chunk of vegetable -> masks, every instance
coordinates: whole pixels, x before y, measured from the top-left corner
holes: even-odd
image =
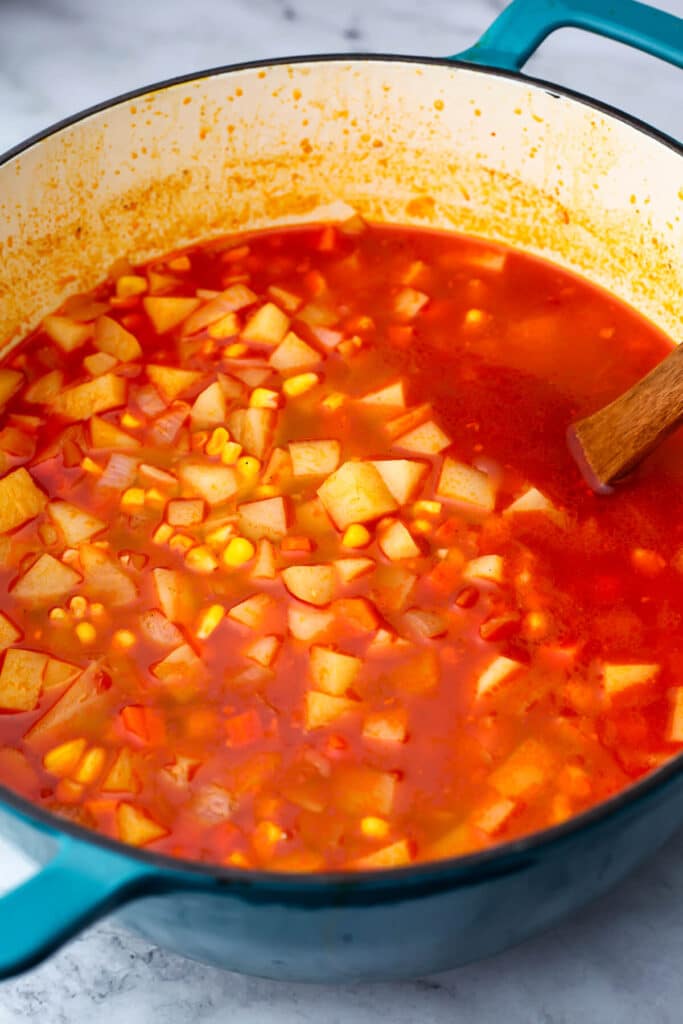
[[[191,315],[200,306],[200,300],[196,298],[184,297],[160,297],[155,296],[143,298],[143,306],[152,323],[156,333],[164,333],[179,325]]]
[[[450,457],[445,457],[436,490],[437,496],[450,500],[472,505],[483,511],[490,512],[495,508],[496,492],[492,479],[486,473],[458,461]]]
[[[148,377],[163,397],[170,403],[180,395],[196,386],[202,380],[201,372],[180,369],[163,365],[148,364],[146,370]]]
[[[285,501],[282,497],[274,497],[251,502],[241,503],[238,509],[240,530],[247,536],[255,540],[262,538],[276,541],[287,534],[287,507]]]
[[[22,633],[15,625],[8,616],[0,611],[0,651],[4,651],[8,647],[12,645],[21,639]]]
[[[329,610],[324,611],[304,606],[297,605],[288,608],[288,629],[295,638],[304,642],[319,641],[327,639],[335,622],[335,615]]]
[[[250,454],[260,459],[264,458],[272,443],[275,429],[277,414],[274,410],[254,408],[235,410],[228,415],[228,427],[235,440],[239,444]]]
[[[323,483],[317,492],[326,510],[330,515],[339,529],[344,529],[353,523],[367,522],[397,510],[397,504],[378,471],[372,463],[364,462],[346,462]]]
[[[372,853],[356,859],[352,866],[359,870],[375,870],[403,866],[412,862],[413,857],[410,845],[407,840],[401,839]]]
[[[46,508],[51,519],[60,529],[68,546],[75,547],[85,540],[89,539],[106,528],[106,523],[87,512],[65,501],[51,501]]]
[[[17,649],[10,649],[5,654],[0,675],[0,709],[14,711],[29,711],[37,706],[42,688],[43,676],[48,659],[47,655],[36,651]]]
[[[371,558],[343,558],[335,560],[334,565],[338,575],[343,583],[348,583],[359,577],[364,575],[374,569],[375,563]]]
[[[224,423],[226,416],[226,400],[220,382],[214,382],[198,395],[191,409],[191,417],[194,426],[198,427]]]
[[[397,381],[378,390],[369,393],[363,396],[360,401],[367,405],[393,410],[400,410],[406,407],[403,382]]]
[[[167,830],[153,819],[145,812],[132,804],[123,802],[118,805],[116,816],[120,840],[131,845],[141,847],[156,841],[168,834]]]
[[[134,335],[113,319],[107,316],[100,316],[95,323],[94,344],[97,349],[114,357],[121,362],[131,361],[139,358],[142,354],[142,348]]]
[[[314,349],[294,333],[290,331],[285,335],[284,339],[270,356],[269,363],[275,369],[281,372],[286,372],[292,370],[300,370],[314,366],[321,361],[322,356]]]
[[[433,420],[428,420],[407,433],[398,437],[394,443],[398,446],[423,455],[435,455],[442,451],[451,444],[451,440]]]
[[[261,627],[266,616],[274,604],[273,598],[268,594],[260,593],[247,598],[231,607],[228,612],[228,617],[252,629],[257,629]]]
[[[350,713],[357,712],[361,705],[356,701],[315,691],[310,691],[306,694],[305,703],[305,728],[310,731],[318,728],[322,728],[332,724]]]
[[[97,413],[125,405],[127,391],[126,380],[110,372],[90,381],[70,387],[56,395],[52,402],[53,411],[68,420],[85,420]]]
[[[24,377],[21,372],[5,368],[0,369],[0,406],[4,406],[7,402],[23,383]]]
[[[491,661],[480,675],[477,682],[477,696],[481,697],[488,694],[513,675],[519,672],[524,667],[521,663],[503,656],[498,656]]]
[[[609,698],[613,699],[626,691],[649,684],[654,682],[660,671],[660,665],[649,663],[640,664],[604,664],[603,669],[603,684],[605,693]]]
[[[192,615],[194,602],[190,586],[186,574],[178,570],[163,568],[153,568],[152,575],[159,605],[165,616],[172,622],[183,623],[189,621]]]
[[[483,580],[491,582],[502,583],[504,576],[504,563],[502,557],[498,555],[485,555],[471,560],[463,567],[463,579],[470,581]]]
[[[314,475],[325,476],[330,474],[336,470],[339,464],[341,451],[340,443],[336,440],[315,440],[307,441],[290,442],[288,447],[291,458],[292,471],[295,477]]]
[[[379,527],[377,536],[379,546],[388,559],[395,560],[417,557],[421,554],[420,550],[405,525],[400,520],[392,519],[383,522]]]
[[[33,564],[17,581],[10,589],[15,599],[27,602],[31,604],[54,600],[67,594],[81,582],[82,577],[74,569],[58,560],[49,554],[43,553]]]
[[[429,469],[428,463],[412,460],[398,459],[396,460],[381,460],[373,461],[372,465],[376,468],[391,494],[399,505],[403,505],[413,500],[418,492]]]
[[[524,799],[552,781],[556,763],[552,751],[540,741],[532,737],[522,742],[490,776],[490,782],[501,795],[509,799]]]
[[[211,506],[218,505],[225,502],[235,494],[239,488],[238,476],[233,468],[225,466],[219,466],[209,463],[195,463],[185,462],[180,467],[179,474],[181,482],[189,493],[201,497]]]
[[[334,696],[344,696],[353,685],[362,667],[362,659],[325,647],[316,645],[311,648],[309,663],[311,676],[315,689]]]
[[[51,315],[44,318],[42,327],[51,339],[65,352],[70,352],[83,345],[92,336],[92,325],[78,322],[69,317],[60,315]]]
[[[334,568],[330,565],[298,565],[285,568],[282,572],[282,578],[285,585],[292,595],[305,602],[317,606],[323,606],[329,604],[334,598],[336,587],[336,577]]]
[[[44,508],[47,502],[47,497],[42,490],[37,487],[28,471],[21,466],[0,479],[0,533],[6,533],[22,525],[37,516]]]
[[[136,600],[138,591],[135,584],[118,563],[111,558],[108,553],[95,545],[84,543],[79,547],[79,559],[83,571],[84,585],[89,594],[113,608],[125,606]]]
[[[242,337],[246,340],[273,346],[279,345],[287,333],[290,321],[288,317],[273,303],[268,302],[259,308],[248,321],[242,332]]]
[[[92,416],[89,422],[91,446],[96,449],[119,450],[133,450],[140,447],[140,441],[115,425],[97,416]]]

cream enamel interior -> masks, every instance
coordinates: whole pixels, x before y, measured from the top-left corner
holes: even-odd
[[[118,256],[145,259],[202,238],[334,214],[336,202],[348,203],[372,219],[455,229],[506,242],[543,255],[603,285],[676,337],[683,291],[683,161],[675,149],[590,106],[523,81],[461,67],[396,60],[366,60],[358,58],[302,62],[228,71],[155,90],[91,115],[37,143],[0,167],[0,339],[13,342],[69,294],[95,286]]]

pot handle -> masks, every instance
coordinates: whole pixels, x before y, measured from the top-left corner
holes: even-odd
[[[474,46],[452,58],[470,63],[518,72],[549,34],[562,27],[580,28],[631,46],[683,68],[683,19],[634,0],[512,0]]]
[[[79,841],[69,836],[60,838],[57,854],[45,867],[14,890],[0,897],[0,978],[7,978],[39,963],[58,947],[95,920],[154,885],[159,878],[159,872],[134,859],[100,846]]]

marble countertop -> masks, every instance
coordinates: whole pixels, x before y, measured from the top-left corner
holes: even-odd
[[[683,835],[681,831],[655,859],[606,897],[549,934],[487,962],[425,980],[395,984],[324,987],[265,982],[224,973],[170,956],[108,920],[92,928],[44,965],[18,979],[0,985],[0,1024],[37,1020],[44,1024],[70,1024],[95,1019],[98,1024],[217,1024],[227,1019],[237,1024],[304,1024],[308,1022],[371,1024],[440,1024],[453,1021],[516,1024],[609,1024],[619,1021],[673,1024],[681,1020],[683,986]],[[322,0],[136,0],[4,0],[0,6],[0,151],[80,108],[156,80],[230,62],[277,55],[338,51],[381,51],[438,55],[457,52],[472,42],[502,6],[502,0],[349,0],[341,5]],[[567,30],[550,39],[526,69],[532,74],[576,88],[631,112],[683,139],[683,73],[619,46]],[[23,856],[0,843],[0,887],[8,888],[32,871]],[[659,0],[659,6],[683,17],[683,0]]]

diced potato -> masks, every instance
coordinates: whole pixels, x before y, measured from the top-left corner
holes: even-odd
[[[384,817],[389,816],[392,812],[397,792],[397,779],[393,773],[361,765],[348,765],[336,773],[333,779],[333,797],[335,805],[344,813],[357,817],[369,815]]]
[[[521,663],[503,656],[498,656],[491,661],[480,675],[477,682],[477,697],[481,697],[488,694],[506,680],[523,668]]]
[[[501,831],[518,806],[514,801],[506,798],[500,798],[489,802],[476,810],[471,817],[471,821],[474,826],[490,835],[496,835]]]
[[[274,497],[240,504],[238,509],[240,530],[251,539],[265,538],[269,540],[277,540],[286,535],[287,531],[287,507],[282,497]]]
[[[111,689],[99,689],[98,682],[100,671],[99,663],[93,661],[75,680],[48,711],[38,719],[25,735],[24,740],[31,745],[41,743],[49,738],[54,743],[67,732],[73,735],[82,728],[95,712],[99,712],[111,699]]]
[[[496,498],[496,489],[490,477],[486,473],[458,461],[450,457],[445,457],[436,490],[437,496],[450,500],[476,506],[480,510],[489,512],[494,510]]]
[[[424,639],[432,639],[444,635],[448,629],[448,621],[444,616],[436,612],[425,609],[412,609],[404,614],[403,620],[408,629]]]
[[[184,370],[163,365],[149,364],[145,369],[150,380],[167,402],[171,402],[183,393],[196,386],[202,380],[202,373],[196,371]]]
[[[21,638],[22,634],[8,616],[0,611],[0,651],[3,651],[15,643]]]
[[[53,370],[42,376],[32,383],[26,390],[24,396],[27,402],[38,404],[43,404],[50,403],[61,390],[63,382],[63,373],[59,370]]]
[[[239,490],[239,482],[237,474],[233,468],[226,466],[220,466],[208,463],[183,463],[180,467],[179,474],[181,482],[189,492],[202,498],[211,506],[219,505],[231,498]]]
[[[30,568],[10,589],[14,599],[32,604],[56,599],[65,595],[80,583],[82,577],[72,568],[64,564],[49,554],[43,553]]]
[[[260,637],[251,643],[245,650],[245,656],[265,667],[269,667],[274,663],[280,648],[282,641],[278,636],[272,635]]]
[[[323,606],[329,604],[334,598],[336,587],[336,577],[334,567],[330,565],[296,565],[282,569],[282,578],[288,590],[292,595],[305,602],[317,606]]]
[[[348,583],[374,569],[375,563],[371,558],[343,558],[335,560],[334,565],[339,577],[343,583]]]
[[[162,646],[178,648],[183,642],[183,636],[178,627],[168,620],[164,614],[154,609],[141,613],[140,618],[140,626],[144,635],[152,642]]]
[[[191,409],[191,416],[192,422],[195,427],[216,425],[221,424],[225,421],[227,409],[225,397],[220,382],[214,382],[198,395]]]
[[[87,382],[73,386],[57,394],[52,403],[52,410],[66,419],[75,421],[88,419],[97,413],[125,405],[127,392],[126,381],[117,375],[109,373]]]
[[[31,711],[37,706],[43,685],[43,675],[49,656],[38,652],[19,649],[11,649],[6,652],[0,673],[0,709],[14,711]]]
[[[401,839],[370,854],[355,859],[352,866],[358,870],[368,870],[383,869],[403,866],[412,862],[413,857],[410,845],[407,840]]]
[[[335,601],[332,606],[332,610],[346,633],[352,633],[361,634],[374,632],[380,623],[375,606],[365,597],[346,597]]]
[[[290,331],[271,355],[269,361],[271,366],[280,372],[305,369],[314,366],[321,361],[322,356],[294,333]]]
[[[418,557],[421,553],[419,548],[406,527],[400,520],[395,519],[382,523],[378,531],[377,538],[379,546],[385,556],[393,561],[408,558]]]
[[[151,667],[151,673],[161,680],[174,679],[185,676],[189,673],[194,673],[204,667],[201,660],[189,644],[183,643],[159,662]]]
[[[514,750],[509,756],[490,776],[490,782],[501,795],[509,799],[524,799],[553,780],[556,765],[554,756],[548,747],[534,738],[529,738]]]
[[[65,352],[70,352],[83,345],[92,336],[92,325],[78,322],[69,317],[60,315],[49,315],[43,320],[42,327],[50,338]]]
[[[371,597],[381,612],[385,614],[402,611],[405,607],[412,594],[418,577],[400,565],[380,565],[375,572]]]
[[[43,686],[46,691],[63,685],[74,680],[82,671],[79,666],[57,658],[49,657],[43,679]]]
[[[0,406],[4,406],[6,403],[19,388],[22,383],[24,378],[22,372],[4,368],[0,370]]]
[[[132,450],[140,447],[140,441],[115,425],[97,416],[93,416],[89,422],[91,446],[95,449],[118,450]]]
[[[48,751],[43,758],[43,765],[46,771],[51,774],[63,777],[71,775],[77,767],[86,749],[86,741],[82,736],[62,743]]]
[[[140,789],[140,783],[134,771],[132,752],[128,747],[123,747],[119,751],[101,786],[102,792],[137,793]]]
[[[121,841],[137,847],[145,846],[160,839],[168,834],[167,829],[156,822],[145,812],[134,805],[129,803],[122,802],[117,806],[116,815],[119,837]]]
[[[47,511],[51,519],[60,529],[68,546],[76,547],[83,541],[89,539],[106,528],[106,523],[87,512],[65,501],[55,500],[48,503]]]
[[[308,441],[290,442],[288,446],[291,459],[292,470],[295,477],[299,477],[312,475],[327,476],[336,470],[339,464],[341,452],[341,446],[338,440],[314,440]]]
[[[316,690],[335,696],[344,696],[353,685],[362,667],[362,659],[329,648],[316,645],[311,648],[309,661],[311,677]]]
[[[671,690],[672,708],[668,731],[668,738],[670,742],[683,743],[683,687],[676,687]]]
[[[442,451],[451,444],[451,440],[433,420],[429,420],[406,433],[398,437],[394,443],[398,446],[423,455],[435,455]]]
[[[131,361],[139,358],[142,354],[142,348],[134,335],[113,319],[107,316],[100,316],[95,323],[94,345],[100,351],[108,354],[121,362]]]
[[[243,447],[246,452],[260,459],[264,459],[273,440],[277,418],[277,414],[274,410],[253,408],[238,409],[228,415],[228,427],[235,441]]]
[[[640,664],[604,664],[603,669],[603,685],[605,693],[609,698],[613,699],[626,691],[653,683],[660,672],[660,665],[651,663],[644,663]]]
[[[164,333],[176,327],[190,316],[200,305],[200,299],[188,297],[161,297],[155,296],[143,298],[143,306],[152,323],[156,333]]]
[[[196,333],[216,323],[228,315],[254,304],[258,299],[257,295],[247,286],[242,283],[234,283],[201,306],[188,317],[184,325],[184,334],[188,335]]]
[[[275,603],[273,599],[269,594],[260,593],[247,598],[233,606],[227,613],[229,618],[252,629],[256,629],[261,627],[266,616]]]
[[[405,409],[406,406],[404,394],[404,388],[402,380],[362,396],[360,401],[367,405],[389,409],[393,411]]]
[[[245,340],[273,346],[280,345],[289,328],[289,318],[273,303],[269,302],[260,307],[248,321],[242,332],[242,336]]]
[[[112,356],[104,352],[96,352],[84,357],[83,362],[84,369],[93,377],[100,376],[114,369],[117,364],[117,360]]]
[[[385,426],[385,430],[388,436],[393,440],[409,432],[427,420],[433,412],[430,403],[423,403],[423,404],[407,410],[400,415],[390,420]]]
[[[258,543],[256,557],[251,573],[252,578],[259,579],[274,579],[276,575],[275,551],[271,542],[265,538],[261,538]]]
[[[383,460],[373,461],[372,465],[376,468],[388,489],[398,504],[403,505],[411,501],[418,492],[426,474],[429,469],[429,465],[423,462],[412,460],[399,459],[397,460]]]
[[[411,287],[405,287],[400,289],[394,298],[393,306],[395,315],[402,320],[409,320],[414,318],[429,301],[429,296],[422,292]]]
[[[37,516],[44,508],[47,502],[47,498],[43,491],[37,487],[28,471],[21,467],[12,471],[0,479],[0,533],[6,533],[22,525]]]
[[[485,555],[471,560],[467,562],[463,569],[463,579],[470,581],[483,580],[491,582],[502,583],[504,576],[504,563],[502,557],[498,555]]]
[[[404,743],[407,737],[407,713],[405,708],[394,708],[381,711],[371,712],[366,716],[363,728],[363,738],[371,740],[392,743]]]
[[[290,632],[295,638],[304,642],[321,641],[328,638],[335,623],[334,613],[328,610],[321,610],[304,606],[291,606],[288,610],[288,627]]]
[[[171,526],[178,527],[185,527],[197,525],[202,523],[205,517],[205,511],[204,500],[200,498],[198,499],[173,499],[169,501],[166,507],[166,520]]]
[[[367,462],[346,462],[326,479],[317,492],[326,510],[330,515],[339,529],[344,529],[353,523],[363,523],[395,511],[397,504],[375,466]]]
[[[194,606],[194,600],[186,574],[177,570],[162,568],[156,568],[151,571],[160,607],[167,619],[181,624],[189,622],[193,614]]]
[[[94,545],[82,543],[79,548],[79,559],[83,570],[84,586],[90,596],[96,598],[110,607],[119,607],[132,603],[137,597],[137,588],[134,582],[124,571],[118,562],[113,561],[104,550]]]
[[[312,730],[330,725],[346,715],[357,711],[361,706],[358,702],[346,698],[313,691],[309,691],[306,695],[305,702],[305,730]]]

